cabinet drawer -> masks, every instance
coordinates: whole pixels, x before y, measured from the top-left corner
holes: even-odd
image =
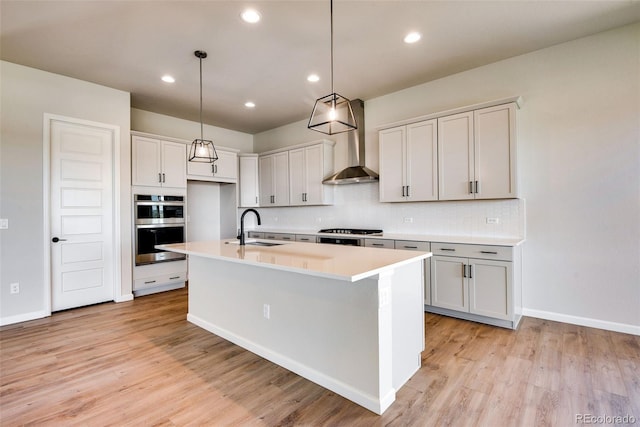
[[[365,247],[372,247],[381,248],[394,249],[395,245],[393,240],[381,239],[365,239],[364,244]]]
[[[295,238],[296,241],[299,242],[316,243],[316,236],[314,235],[296,235]]]
[[[159,286],[175,283],[183,282],[187,280],[187,272],[178,272],[176,273],[142,278],[134,280],[133,286],[133,290],[137,290]]]
[[[430,242],[419,241],[399,240],[395,240],[395,249],[412,250],[430,252],[431,248]]]
[[[265,231],[264,236],[265,239],[278,240],[291,241],[295,241],[295,236],[294,234],[282,233],[272,233],[266,232]]]
[[[513,259],[513,248],[506,246],[481,245],[463,244],[454,244],[435,242],[431,244],[431,249],[434,255],[452,256],[485,259],[490,259],[512,261]]]
[[[265,234],[264,232],[250,231],[248,233],[248,237],[251,238],[256,238],[263,239],[265,238]]]

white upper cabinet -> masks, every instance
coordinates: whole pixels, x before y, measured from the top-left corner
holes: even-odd
[[[467,112],[438,119],[438,142],[439,200],[458,200],[474,198],[473,185],[474,178],[473,125],[473,112]]]
[[[474,166],[477,185],[475,198],[483,199],[504,198],[517,198],[517,179],[516,166],[517,162],[516,141],[516,104],[510,104],[497,106],[474,111],[474,143],[475,159]]]
[[[284,151],[259,157],[259,181],[260,194],[259,198],[260,206],[266,207],[271,206],[285,206],[289,205],[289,168],[288,151]]]
[[[290,205],[320,205],[333,203],[333,188],[322,184],[323,179],[333,172],[333,143],[326,142],[300,148],[289,151],[289,161]]]
[[[186,154],[186,148],[185,144],[133,135],[132,138],[132,185],[137,186],[143,186],[177,188],[186,188],[186,165],[184,161]]]
[[[239,181],[240,203],[240,207],[255,207],[259,206],[259,185],[258,162],[258,156],[255,154],[239,154]]]
[[[238,157],[236,152],[215,148],[219,158],[213,163],[198,162],[188,161],[188,152],[187,155],[187,178],[196,180],[233,183],[237,182],[238,172]]]
[[[379,133],[380,159],[380,202],[429,201],[438,199],[437,150],[437,123],[435,119],[384,130]]]
[[[517,198],[515,108],[515,104],[511,103],[438,118],[438,148],[439,200],[487,199]]]

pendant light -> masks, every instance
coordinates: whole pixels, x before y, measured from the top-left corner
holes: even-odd
[[[333,0],[330,0],[331,37],[331,59],[330,57],[331,73],[330,77],[331,83],[331,94],[320,98],[316,100],[307,128],[329,135],[345,132],[357,129],[357,125],[351,105],[350,100],[334,92],[333,71]]]
[[[202,60],[207,57],[207,52],[198,50],[193,53],[200,61],[200,119],[201,137],[198,139],[194,139],[191,145],[189,157],[189,161],[194,162],[198,162],[213,163],[218,160],[218,156],[214,146],[213,141],[203,139],[203,132],[202,107]]]

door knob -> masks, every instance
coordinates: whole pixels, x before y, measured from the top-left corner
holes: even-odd
[[[56,243],[60,241],[66,241],[66,239],[61,239],[57,237],[53,237],[52,240],[53,243]]]

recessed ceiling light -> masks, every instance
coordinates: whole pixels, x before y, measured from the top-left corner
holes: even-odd
[[[165,75],[161,78],[163,82],[169,83],[173,83],[175,82],[175,78],[169,75]]]
[[[320,79],[318,75],[316,74],[312,74],[308,76],[307,79],[310,82],[318,82]]]
[[[404,42],[409,44],[414,43],[420,40],[421,38],[421,34],[417,32],[410,32],[412,33],[408,33],[404,38]]]
[[[249,101],[244,104],[246,106],[244,107],[250,108],[254,108],[256,106],[254,102]]]
[[[246,22],[251,23],[256,23],[261,20],[261,16],[256,10],[252,9],[245,9],[241,14],[242,19]]]

